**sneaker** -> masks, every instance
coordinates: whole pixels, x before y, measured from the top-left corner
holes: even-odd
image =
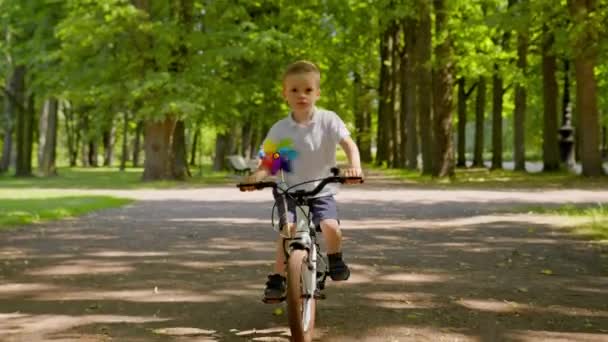
[[[263,301],[267,303],[274,303],[283,301],[286,297],[286,278],[278,274],[272,274],[268,276],[268,280],[266,283],[266,287],[264,291],[264,296]]]
[[[328,254],[329,266],[329,275],[333,281],[344,281],[348,279],[350,275],[350,271],[348,267],[342,259],[342,253],[338,253],[334,254]]]

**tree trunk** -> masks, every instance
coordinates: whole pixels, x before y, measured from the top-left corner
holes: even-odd
[[[186,152],[186,143],[185,124],[183,120],[179,120],[176,124],[174,130],[172,141],[172,174],[174,179],[181,180],[185,180],[186,178],[191,176],[190,172],[188,168]]]
[[[452,123],[453,109],[453,76],[454,68],[450,35],[447,29],[447,11],[444,0],[434,0],[436,15],[435,27],[437,37],[443,37],[442,41],[435,47],[435,54],[437,61],[436,83],[434,86],[433,106],[434,110],[434,132],[436,151],[433,171],[433,175],[437,177],[454,176],[454,160]]]
[[[254,129],[252,137],[252,142],[251,147],[250,154],[252,157],[257,159],[259,155],[260,147],[262,143],[262,131],[267,132],[266,128],[264,126],[263,128],[261,124],[256,124],[255,126],[254,124]]]
[[[218,133],[216,140],[215,153],[214,157],[213,170],[215,171],[219,171],[228,169],[226,162],[226,158],[230,152],[230,136],[226,133]]]
[[[71,103],[64,100],[61,107],[64,118],[65,131],[68,154],[69,163],[70,167],[75,167],[77,164],[80,136],[80,130],[78,126],[78,120],[75,118]]]
[[[485,118],[486,96],[486,78],[481,75],[478,82],[477,91],[476,103],[475,140],[474,152],[473,165],[475,167],[484,167],[483,155],[484,147],[484,140]]]
[[[24,66],[17,66],[14,70],[9,80],[7,80],[7,91],[10,95],[6,97],[4,108],[5,118],[5,131],[2,155],[2,158],[0,162],[0,172],[6,172],[9,168],[12,160],[13,146],[13,134],[15,122],[24,110],[25,74],[26,70]]]
[[[597,86],[594,74],[594,69],[597,55],[598,41],[596,29],[588,18],[594,14],[595,8],[595,0],[570,0],[570,9],[576,22],[583,26],[583,30],[576,39],[574,51],[576,52],[575,58],[576,90],[576,108],[579,125],[578,131],[585,134],[578,134],[580,141],[582,172],[583,176],[598,176],[602,174],[601,155],[599,148],[600,144],[600,130],[597,100]]]
[[[431,51],[431,31],[430,2],[423,0],[419,0],[419,9],[420,23],[417,35],[419,44],[415,44],[418,50],[418,66],[417,70],[418,78],[418,109],[420,125],[420,141],[422,156],[422,174],[433,174],[433,166],[432,105],[432,94]]]
[[[503,86],[503,80],[499,73],[498,65],[495,63],[495,72],[493,76],[493,93],[492,116],[492,162],[491,169],[494,170],[503,169],[503,157],[502,159],[503,147],[502,139],[503,131],[502,113],[503,107],[503,97],[504,93]]]
[[[400,58],[400,31],[398,23],[394,21],[393,26],[391,60],[391,93],[390,97],[391,101],[390,108],[391,115],[390,113],[391,122],[387,121],[385,127],[391,134],[390,145],[391,151],[390,164],[392,168],[398,168],[401,166],[400,145],[400,136],[401,126],[399,109],[401,105],[398,100],[398,97],[400,85]]]
[[[514,145],[513,149],[514,153],[514,170],[519,171],[525,171],[525,128],[526,114],[527,96],[525,84],[518,83],[516,86],[515,95],[514,124]],[[523,33],[519,33],[517,39],[517,46],[518,58],[517,65],[524,76],[526,74],[527,60],[527,54],[528,44],[526,35]]]
[[[20,177],[28,177],[32,175],[32,155],[33,143],[34,127],[35,107],[34,94],[30,94],[27,100],[27,104],[24,109],[17,118],[17,140],[16,171],[15,176]]]
[[[88,152],[87,156],[88,162],[88,166],[93,167],[97,167],[99,166],[98,155],[98,148],[97,137],[93,136],[95,137],[91,137],[88,143]]]
[[[249,152],[251,148],[252,135],[253,123],[251,118],[247,118],[244,123],[241,129],[241,144],[239,154],[241,154],[244,158],[249,159],[250,157]]]
[[[137,123],[133,145],[133,154],[132,159],[133,167],[139,167],[140,159],[141,143],[141,139],[144,129],[144,125],[143,121],[139,120]]]
[[[353,88],[354,95],[353,100],[353,110],[355,118],[355,139],[356,143],[359,148],[361,161],[365,163],[368,163],[372,161],[371,154],[370,127],[368,126],[369,106],[369,96],[362,83],[361,77],[359,73],[355,71],[354,75]]]
[[[172,179],[171,154],[171,145],[172,135],[177,122],[172,116],[167,116],[161,121],[156,121],[150,120],[145,122],[144,131],[144,143],[145,155],[143,180],[148,181],[168,179]]]
[[[39,144],[38,163],[39,173],[44,177],[52,176],[57,174],[55,165],[57,133],[57,121],[58,101],[54,98],[50,98],[45,101],[39,124]]]
[[[87,167],[91,166],[90,161],[91,156],[89,152],[90,148],[89,137],[90,134],[88,133],[89,129],[89,123],[88,116],[85,110],[81,110],[80,118],[79,129],[83,134],[81,153],[81,160],[82,166]]]
[[[466,94],[466,83],[465,78],[462,77],[458,79],[458,132],[457,138],[458,143],[457,148],[457,167],[466,167],[466,126],[467,122],[466,103],[467,99]]]
[[[557,111],[558,91],[558,86],[556,78],[557,63],[556,58],[552,51],[554,39],[553,35],[548,32],[548,28],[545,26],[545,39],[543,43],[542,69],[543,73],[543,95],[544,111],[543,150],[543,171],[554,171],[559,169],[560,163],[557,137],[558,135]]]
[[[199,149],[198,144],[199,146],[200,132],[200,128],[198,124],[197,124],[194,129],[194,135],[192,141],[191,151],[190,156],[190,166],[194,166],[196,165],[197,157],[197,153]]]
[[[123,124],[122,149],[120,165],[120,170],[123,171],[126,169],[126,165],[128,158],[128,154],[129,154],[128,150],[129,122],[130,121],[129,116],[129,111],[125,110],[123,116]]]
[[[416,46],[417,42],[416,31],[417,21],[414,19],[406,19],[403,32],[405,41],[405,63],[403,72],[404,78],[403,104],[405,116],[403,120],[404,126],[401,130],[405,132],[404,138],[405,142],[405,149],[404,153],[406,160],[406,168],[410,170],[416,170],[418,166],[418,155],[419,151],[417,122],[416,99],[417,84],[416,73]]]
[[[104,159],[103,166],[107,167],[111,167],[113,163],[113,150],[115,131],[115,127],[112,121],[110,128],[103,133],[102,138],[104,149]]]
[[[382,35],[380,43],[380,62],[381,64],[380,71],[378,97],[379,97],[378,112],[376,152],[376,165],[382,165],[389,160],[388,157],[389,150],[388,145],[388,135],[384,128],[386,126],[385,122],[389,120],[388,111],[388,105],[390,93],[390,71],[388,65],[390,62],[390,47],[391,33],[390,28],[386,28]]]

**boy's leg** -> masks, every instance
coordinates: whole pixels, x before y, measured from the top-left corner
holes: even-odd
[[[337,219],[325,219],[320,221],[320,225],[326,246],[326,250],[327,254],[333,254],[341,252],[341,247],[342,233],[339,226]]]
[[[313,220],[320,225],[326,246],[326,250],[328,258],[330,270],[329,274],[333,281],[338,281],[347,280],[350,275],[350,271],[348,267],[344,262],[342,258],[342,247],[341,249],[342,233],[339,224],[336,202],[332,195],[326,197],[316,198],[312,203]]]
[[[285,254],[283,246],[283,239],[279,236],[276,241],[275,258],[274,273],[269,275],[264,292],[264,300],[270,302],[274,302],[282,300],[285,298],[286,285],[285,272]],[[295,207],[291,201],[286,201],[284,197],[278,195],[275,189],[273,194],[276,201],[279,217],[279,226],[285,229],[284,225],[290,228],[295,220]]]

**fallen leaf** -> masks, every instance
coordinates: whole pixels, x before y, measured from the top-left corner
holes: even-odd
[[[552,275],[553,273],[553,271],[549,269],[543,269],[541,272],[542,274],[547,275]]]

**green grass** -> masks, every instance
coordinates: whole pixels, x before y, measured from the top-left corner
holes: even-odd
[[[102,196],[65,196],[41,197],[43,195],[34,193],[29,195],[31,198],[0,198],[0,229],[16,225],[29,224],[78,216],[94,211],[109,208],[113,208],[122,206],[131,203],[133,200]]]
[[[180,187],[195,187],[200,185],[234,183],[234,179],[232,179],[229,172],[212,172],[209,167],[203,168],[202,175],[199,175],[199,169],[192,169],[193,177],[183,182],[177,181],[163,181],[143,182],[141,179],[143,172],[143,168],[129,168],[124,171],[119,171],[118,168],[101,167],[95,168],[85,168],[78,167],[74,168],[58,168],[58,176],[50,177],[37,177],[19,178],[9,175],[0,175],[0,187],[16,189],[35,188],[88,189],[158,189]]]
[[[575,233],[591,237],[592,239],[599,240],[604,240],[608,241],[608,207],[601,204],[591,206],[584,206],[566,205],[556,208],[550,208],[534,207],[527,210],[530,212],[553,215],[559,215],[567,218],[571,217],[580,218],[584,218],[587,223],[575,226],[574,231]]]
[[[456,169],[454,177],[440,179],[425,175],[418,171],[414,171],[399,169],[390,169],[373,165],[365,165],[365,169],[374,173],[380,173],[387,177],[400,180],[407,184],[442,187],[493,188],[499,189],[504,188],[534,188],[549,189],[553,188],[557,189],[566,188],[591,188],[595,189],[599,188],[608,189],[608,177],[587,178],[564,171],[545,173],[533,173],[519,172],[507,170],[490,170],[486,168],[476,168]]]

